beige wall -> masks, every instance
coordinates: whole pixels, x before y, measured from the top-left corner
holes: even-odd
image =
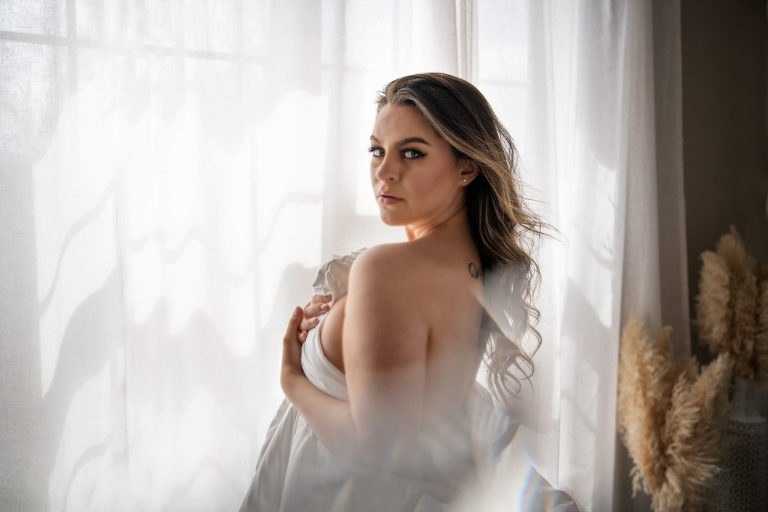
[[[691,311],[695,316],[694,302],[697,292],[701,252],[713,248],[720,235],[727,231],[730,224],[734,224],[742,234],[749,250],[758,260],[768,264],[768,173],[766,155],[767,136],[766,131],[766,66],[766,0],[681,0],[682,42],[683,136],[688,265]],[[692,326],[692,348],[702,361],[709,361],[706,348],[697,347],[696,328]]]

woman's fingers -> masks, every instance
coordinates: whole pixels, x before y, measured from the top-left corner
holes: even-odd
[[[303,317],[299,327],[301,331],[307,331],[317,326],[319,322],[319,317],[329,311],[330,307],[328,303],[331,299],[331,295],[313,295],[312,299],[306,305],[303,310]]]
[[[304,309],[304,316],[310,318],[318,316],[323,314],[330,309],[330,304],[327,303],[332,299],[330,295],[322,296],[324,295],[314,295],[311,300],[308,304]]]
[[[303,371],[301,365],[301,354],[302,348],[298,329],[302,316],[302,308],[296,306],[290,318],[283,341],[283,348],[282,363],[280,377],[280,381],[284,391],[290,389],[295,378],[302,375]]]
[[[322,315],[329,310],[328,304],[312,304],[304,309],[304,317],[311,318],[316,317]]]
[[[313,295],[311,300],[307,304],[304,308],[304,315],[311,317],[321,315],[330,309],[331,305],[327,303],[331,301],[331,295]]]
[[[294,310],[290,318],[284,339],[285,342],[296,341],[302,316],[302,309],[297,306]]]
[[[307,331],[317,326],[319,322],[319,318],[306,318],[301,321],[299,328],[300,331]]]

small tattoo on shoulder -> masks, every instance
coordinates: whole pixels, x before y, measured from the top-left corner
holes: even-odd
[[[475,279],[479,279],[482,273],[474,262],[471,262],[468,264],[468,268],[470,276]]]

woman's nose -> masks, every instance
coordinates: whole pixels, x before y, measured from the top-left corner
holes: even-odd
[[[398,162],[387,153],[378,163],[374,170],[374,174],[375,178],[381,181],[394,181],[397,177],[399,175]]]

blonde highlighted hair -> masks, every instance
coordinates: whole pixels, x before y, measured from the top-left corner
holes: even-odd
[[[532,255],[539,238],[548,227],[529,209],[522,194],[517,168],[517,151],[510,136],[481,92],[472,83],[444,73],[424,73],[401,77],[389,83],[377,97],[378,109],[388,104],[414,106],[437,134],[449,143],[456,158],[474,161],[480,173],[466,188],[466,210],[475,244],[479,252],[484,275],[484,298],[485,312],[482,329],[485,335],[485,361],[489,375],[489,386],[495,397],[505,403],[521,389],[521,380],[529,380],[533,373],[532,357],[541,345],[541,336],[536,327],[540,314],[532,302],[540,279],[540,269]],[[535,347],[527,353],[518,342],[528,330],[533,335]]]

